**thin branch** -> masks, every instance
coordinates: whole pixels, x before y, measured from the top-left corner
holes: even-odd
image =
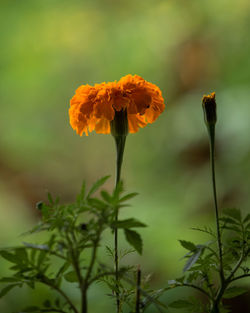
[[[67,258],[62,255],[61,255],[58,253],[49,249],[42,249],[26,245],[26,243],[24,243],[26,249],[31,249],[39,251],[45,251],[52,255],[56,256],[64,260],[68,260]]]
[[[137,274],[137,278],[136,293],[136,302],[135,311],[136,313],[140,313],[140,299],[141,283],[141,271],[139,266],[138,265]]]
[[[210,161],[211,165],[212,181],[213,192],[215,211],[216,219],[216,223],[217,237],[219,251],[220,271],[221,284],[222,283],[223,283],[225,279],[224,276],[223,261],[222,252],[222,246],[220,229],[219,220],[218,206],[217,199],[216,183],[215,170],[215,124],[209,124],[207,128],[208,128],[209,137],[210,149]]]
[[[85,277],[85,283],[87,287],[90,283],[88,282],[91,275],[96,258],[98,245],[100,240],[100,236],[102,231],[102,225],[101,225],[97,234],[97,237],[95,241],[94,242],[94,246],[92,252],[91,260],[89,266],[88,265],[88,270]]]
[[[114,275],[115,277],[115,273],[114,271],[110,272],[112,271],[108,272],[105,272],[95,276],[90,280],[89,280],[88,284],[89,286],[94,282],[99,279],[103,277],[108,276]]]
[[[195,285],[186,283],[183,283],[179,285],[175,285],[171,288],[184,287],[189,287],[197,290],[204,294],[210,299],[212,299],[212,298],[209,293],[208,293],[203,289],[202,288]]]
[[[246,278],[246,277],[250,277],[250,274],[245,274],[241,275],[231,279],[229,282],[230,283],[239,279]]]
[[[78,313],[78,311],[70,299],[64,292],[64,291],[57,286],[54,285],[49,283],[49,281],[41,280],[40,282],[45,284],[49,286],[53,289],[57,291],[67,302],[74,312],[74,313]]]

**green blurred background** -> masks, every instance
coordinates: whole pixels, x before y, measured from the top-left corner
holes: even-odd
[[[240,207],[245,213],[249,210],[250,162],[249,120],[250,78],[250,0],[125,0],[0,0],[1,47],[0,52],[0,97],[1,101],[0,128],[0,247],[21,243],[19,235],[39,219],[34,203],[40,200],[46,200],[48,190],[54,195],[59,195],[63,203],[73,201],[84,179],[89,185],[102,176],[112,173],[112,178],[105,188],[111,190],[114,183],[115,161],[115,146],[111,136],[91,134],[87,137],[80,137],[70,128],[68,115],[69,101],[78,85],[117,80],[129,73],[139,75],[160,87],[167,105],[165,111],[155,123],[128,137],[124,160],[123,173],[126,190],[140,194],[123,215],[138,218],[150,226],[142,231],[144,241],[144,255],[130,257],[130,262],[141,265],[144,273],[152,273],[152,287],[157,288],[166,286],[167,280],[181,276],[183,263],[180,259],[184,253],[176,240],[184,238],[196,242],[207,241],[207,237],[201,237],[189,228],[213,223],[213,213],[208,154],[209,150],[200,99],[204,93],[216,92],[218,110],[217,143],[217,170],[219,201],[220,207]],[[51,292],[41,288],[38,293],[28,289],[12,291],[8,297],[0,300],[0,312],[9,313],[29,304],[40,303],[46,295],[53,297]],[[90,291],[90,313],[114,312],[114,306],[111,300],[105,297],[106,290],[101,284]],[[250,308],[248,295],[236,298],[232,303],[235,307],[234,312],[247,312]],[[187,291],[179,290],[162,298],[165,303],[179,295],[185,296]],[[9,266],[0,259],[0,276],[6,275]],[[68,293],[77,299],[78,289],[66,286]],[[153,306],[150,312],[157,312]],[[250,284],[246,279],[243,284]]]

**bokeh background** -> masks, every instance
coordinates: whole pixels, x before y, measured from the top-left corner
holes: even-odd
[[[208,240],[189,229],[194,226],[213,225],[213,210],[209,168],[208,143],[201,105],[201,95],[216,91],[218,114],[216,153],[219,202],[220,207],[239,207],[245,212],[249,211],[250,161],[250,125],[249,121],[250,77],[250,0],[125,0],[0,0],[1,47],[0,52],[0,97],[1,101],[0,128],[0,247],[21,243],[20,234],[36,223],[39,218],[35,205],[38,200],[46,201],[48,191],[60,197],[62,202],[73,201],[84,179],[89,185],[99,178],[110,173],[112,177],[105,187],[111,190],[114,183],[115,165],[115,146],[111,136],[91,134],[87,137],[80,137],[70,128],[68,115],[69,101],[78,85],[117,80],[129,73],[139,75],[160,87],[167,105],[166,110],[155,123],[128,137],[124,160],[123,173],[126,190],[139,192],[139,196],[132,201],[133,206],[124,212],[122,216],[132,216],[145,222],[149,227],[140,231],[144,239],[144,255],[130,257],[131,262],[141,265],[143,272],[152,274],[152,287],[159,288],[166,286],[168,280],[181,276],[183,261],[179,260],[185,252],[176,241],[183,238],[198,242]],[[40,287],[39,293],[26,289],[12,291],[6,298],[0,299],[0,312],[9,313],[29,304],[40,303],[46,296],[53,297],[53,293]],[[90,313],[111,312],[114,308],[113,302],[105,297],[106,289],[100,284],[90,291]],[[250,310],[249,294],[233,300],[234,312],[246,312]],[[188,291],[179,289],[161,298],[166,303],[181,295],[185,296]],[[6,275],[9,266],[0,259],[0,276]],[[78,289],[66,286],[68,293],[77,299]],[[249,286],[249,279],[241,283]],[[148,312],[157,312],[154,307]],[[126,246],[121,236],[122,246]]]

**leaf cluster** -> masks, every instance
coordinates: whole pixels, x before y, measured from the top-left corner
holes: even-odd
[[[173,302],[169,307],[180,308],[185,308],[187,312],[200,312],[214,312],[210,310],[216,303],[220,308],[220,312],[231,312],[222,306],[222,300],[232,298],[246,292],[246,289],[239,287],[231,286],[231,284],[237,280],[250,276],[247,264],[250,254],[250,213],[243,218],[240,210],[231,208],[223,210],[223,214],[220,220],[220,230],[222,234],[222,253],[223,275],[222,283],[220,280],[220,259],[215,233],[209,227],[199,228],[193,228],[194,230],[204,232],[209,235],[211,240],[202,244],[195,244],[189,241],[184,240],[180,240],[180,244],[188,251],[183,258],[187,260],[183,269],[184,275],[178,279],[169,281],[169,285],[166,290],[179,287],[189,287],[198,291],[205,295],[207,300],[204,304],[199,303],[193,299],[192,301],[183,299]],[[200,308],[203,305],[203,309]]]
[[[94,283],[106,277],[114,277],[114,270],[109,269],[98,261],[98,250],[101,245],[102,236],[105,230],[109,230],[113,232],[115,228],[123,230],[129,244],[138,252],[142,253],[142,241],[140,235],[133,229],[139,227],[145,227],[146,225],[132,218],[115,221],[115,213],[120,209],[128,206],[127,201],[137,195],[136,193],[124,194],[122,183],[118,184],[112,193],[100,189],[110,176],[106,176],[99,180],[87,191],[84,183],[74,203],[68,204],[60,204],[59,198],[54,199],[49,193],[47,203],[38,202],[37,208],[41,213],[41,221],[26,234],[31,235],[40,232],[46,233],[46,240],[40,243],[23,242],[22,246],[0,250],[0,256],[11,264],[10,270],[14,273],[10,276],[1,278],[0,282],[5,285],[0,292],[0,297],[4,296],[15,287],[27,286],[34,289],[37,283],[43,284],[54,290],[60,296],[53,301],[47,300],[39,307],[35,306],[26,308],[23,312],[72,312],[77,313],[78,309],[62,288],[62,282],[75,283],[79,288],[82,298],[86,296],[88,288]],[[131,270],[128,268],[120,268],[120,275]],[[96,191],[100,191],[99,196],[95,196]],[[113,292],[115,286],[111,286]]]

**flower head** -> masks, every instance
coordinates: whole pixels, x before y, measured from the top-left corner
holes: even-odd
[[[71,126],[79,135],[86,134],[94,130],[98,133],[108,134],[111,130],[111,122],[118,116],[127,118],[128,130],[131,134],[138,131],[140,127],[144,127],[149,123],[153,123],[163,111],[165,107],[164,101],[160,89],[155,85],[146,81],[138,75],[128,75],[121,78],[119,82],[114,82],[95,84],[95,86],[85,85],[80,86],[71,100],[69,112]],[[124,112],[124,114],[116,114],[119,112]]]
[[[203,105],[205,123],[208,125],[209,124],[215,124],[217,120],[216,109],[215,92],[213,92],[209,95],[204,95],[202,99],[202,107]]]

